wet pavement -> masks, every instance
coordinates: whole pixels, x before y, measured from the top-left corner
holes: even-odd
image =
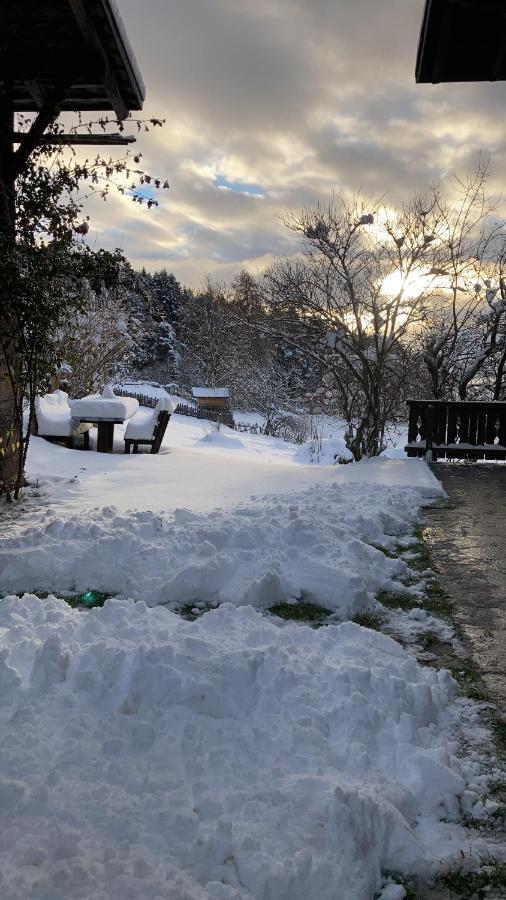
[[[449,504],[427,508],[424,512],[424,537],[429,545],[434,566],[441,584],[455,605],[455,617],[469,639],[475,660],[479,666],[491,696],[506,714],[506,465],[434,464],[432,470],[447,492]]]

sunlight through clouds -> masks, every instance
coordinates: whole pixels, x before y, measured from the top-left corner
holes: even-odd
[[[359,190],[382,197],[392,207],[443,178],[475,166],[481,150],[491,154],[491,187],[500,191],[506,159],[506,128],[503,115],[505,85],[414,85],[414,64],[422,6],[421,0],[358,0],[353,4],[337,4],[332,0],[260,0],[254,5],[228,0],[187,0],[181,4],[155,0],[141,10],[136,0],[118,0],[147,88],[145,114],[166,117],[165,128],[141,135],[138,144],[146,169],[170,181],[171,188],[160,197],[160,208],[149,211],[127,202],[91,205],[91,238],[100,245],[114,246],[118,233],[124,234],[124,248],[135,266],[148,259],[150,269],[166,266],[187,283],[199,284],[208,273],[222,279],[246,266],[253,272],[261,271],[267,259],[296,252],[296,244],[282,224],[287,214],[340,195],[349,195]],[[395,45],[390,26],[395,19]]]

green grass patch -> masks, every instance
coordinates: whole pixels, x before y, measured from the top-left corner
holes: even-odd
[[[419,576],[407,576],[409,577],[399,579],[406,588],[411,587],[420,586],[421,582]]]
[[[410,554],[414,554],[414,557],[408,557],[405,561],[410,568],[418,572],[423,572],[432,567],[430,552],[427,546],[420,537],[420,533],[418,533],[416,538],[419,538],[416,544],[411,545],[407,549]]]
[[[455,870],[440,878],[440,882],[449,890],[451,900],[485,900],[492,890],[502,889],[499,895],[506,897],[506,863],[491,857],[482,861],[482,865],[479,870],[471,871]]]
[[[324,624],[325,620],[332,614],[332,611],[317,605],[300,600],[294,603],[282,602],[274,605],[268,609],[270,613],[286,620],[308,622],[314,625],[319,624]]]
[[[488,702],[490,699],[488,691],[482,679],[479,668],[473,659],[471,655],[467,656],[456,656],[445,661],[445,667],[449,669],[452,675],[468,697],[479,702]]]
[[[353,619],[353,622],[361,626],[374,630],[381,631],[384,621],[382,617],[371,612],[365,612],[356,615]]]
[[[373,547],[382,553],[387,557],[392,559],[396,559],[399,557],[399,553],[388,549],[384,547],[374,544],[372,544]]]
[[[454,610],[453,604],[448,594],[435,579],[429,582],[426,586],[425,591],[424,607],[427,611],[444,618],[450,617]]]
[[[390,609],[396,609],[411,610],[417,606],[411,594],[404,592],[382,591],[377,596],[377,600],[384,606]]]
[[[495,705],[487,710],[484,715],[486,721],[492,732],[497,748],[498,753],[504,758],[506,755],[506,720]],[[495,782],[502,786],[502,790],[506,793],[506,782]],[[496,789],[496,793],[499,793],[499,789]],[[487,696],[485,699],[489,699]]]

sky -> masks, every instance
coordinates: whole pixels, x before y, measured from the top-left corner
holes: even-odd
[[[185,284],[198,287],[207,275],[228,282],[242,267],[257,275],[277,257],[297,253],[297,241],[283,223],[290,212],[359,190],[384,197],[392,206],[429,185],[474,168],[481,152],[490,155],[492,192],[502,192],[506,157],[505,84],[416,85],[413,71],[424,0],[193,0],[117,0],[146,86],[145,114],[167,118],[165,127],[141,136],[137,144],[149,172],[170,181],[170,190],[160,193],[160,207],[148,211],[117,195],[91,208],[90,241],[97,246],[121,247],[135,266],[153,270],[167,267]]]

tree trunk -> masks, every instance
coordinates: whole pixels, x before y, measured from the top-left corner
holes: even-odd
[[[502,355],[498,364],[494,388],[494,394],[493,398],[495,402],[501,400],[502,390],[502,385],[506,363],[506,348]]]
[[[9,497],[18,480],[19,461],[22,456],[21,436],[20,432],[13,374],[17,372],[19,363],[15,353],[11,348],[14,329],[10,307],[10,294],[8,284],[3,279],[0,283],[0,331],[4,337],[0,351],[0,493],[6,493]],[[0,89],[0,253],[9,252],[15,241],[15,191],[12,170],[14,118],[12,96],[12,86],[5,82]]]

